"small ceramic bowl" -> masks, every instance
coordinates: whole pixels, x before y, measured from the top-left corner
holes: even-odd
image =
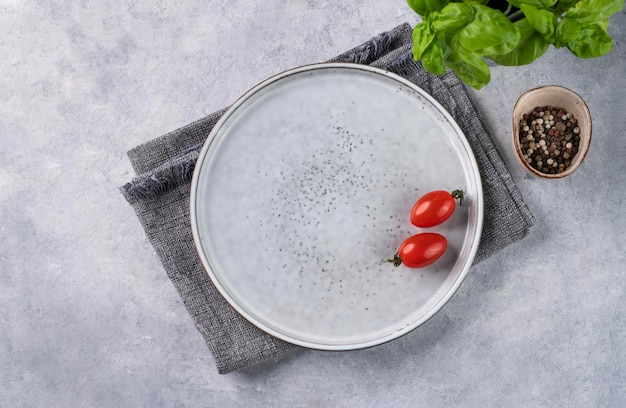
[[[512,122],[512,129],[513,143],[517,158],[524,168],[534,175],[546,179],[557,179],[567,177],[580,167],[588,151],[592,134],[592,120],[588,107],[582,98],[576,93],[564,87],[551,85],[539,87],[528,91],[521,95],[514,107]],[[578,134],[580,138],[577,154],[570,158],[571,164],[560,173],[550,174],[536,169],[529,164],[524,157],[519,137],[520,123],[524,114],[531,114],[536,107],[544,107],[547,106],[560,108],[566,112],[571,113],[578,123],[576,125],[581,130]]]

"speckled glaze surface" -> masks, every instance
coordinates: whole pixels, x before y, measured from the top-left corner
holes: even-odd
[[[201,153],[192,184],[191,212],[196,244],[209,274],[225,298],[252,323],[281,339],[307,347],[330,350],[356,349],[383,343],[413,330],[440,309],[459,286],[473,261],[482,228],[482,187],[476,161],[460,129],[443,108],[421,89],[394,74],[371,67],[349,64],[321,64],[296,68],[273,77],[255,87],[234,104],[215,127]],[[434,189],[453,190],[463,188],[467,196],[452,218],[440,226],[424,229],[411,225],[408,214],[417,198]],[[448,248],[443,257],[427,268],[411,269],[386,262],[408,236],[424,231],[438,231],[448,239]]]

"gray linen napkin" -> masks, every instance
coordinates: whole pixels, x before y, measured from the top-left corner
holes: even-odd
[[[154,247],[183,302],[214,357],[219,374],[229,373],[279,356],[299,348],[268,335],[255,327],[232,309],[213,286],[198,257],[193,243],[189,213],[190,183],[198,154],[211,129],[226,109],[223,109],[184,127],[145,143],[129,151],[128,156],[137,175],[133,180],[120,188],[127,201],[132,205],[150,241]],[[415,83],[433,96],[451,113],[466,135],[478,162],[484,190],[485,210],[483,232],[475,263],[483,260],[506,246],[523,238],[534,223],[534,218],[521,195],[461,81],[450,71],[442,76],[433,76],[411,57],[411,26],[404,24],[383,33],[331,60],[333,62],[347,62],[368,64],[394,72]]]

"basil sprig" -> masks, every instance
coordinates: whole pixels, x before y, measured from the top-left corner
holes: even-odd
[[[513,22],[502,12],[486,5],[486,1],[462,0],[458,1],[442,0],[407,0],[408,5],[423,18],[413,29],[413,59],[420,60],[428,71],[437,75],[443,74],[447,66],[469,85],[479,90],[490,81],[490,71],[485,59],[489,59],[501,65],[515,66],[529,64],[544,54],[551,45],[557,48],[566,47],[576,56],[582,58],[601,57],[613,49],[613,41],[607,31],[609,17],[623,9],[624,0],[508,0],[510,4],[521,11],[523,17]]]

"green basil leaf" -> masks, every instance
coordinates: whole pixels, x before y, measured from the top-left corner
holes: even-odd
[[[474,19],[474,12],[472,6],[468,4],[452,2],[445,6],[441,11],[432,13],[429,18],[430,21],[434,30],[438,32],[455,31],[464,27]]]
[[[490,80],[490,72],[487,64],[480,55],[460,47],[451,47],[449,52],[445,58],[445,62],[448,67],[453,70],[460,79],[467,84],[478,90],[485,86]]]
[[[555,45],[559,47],[572,41],[576,39],[579,35],[581,30],[581,26],[580,22],[572,18],[566,17],[559,21],[556,28],[556,38]]]
[[[438,75],[443,75],[445,72],[445,66],[443,60],[443,48],[444,46],[441,41],[434,40],[430,45],[423,53],[421,61],[424,68],[433,74]]]
[[[567,11],[566,16],[570,18],[576,18],[581,24],[586,25],[592,24],[601,21],[622,10],[624,4],[624,0],[581,0]]]
[[[448,4],[451,0],[407,0],[408,5],[417,13],[421,16],[424,17],[428,16],[431,12],[439,11]]]
[[[412,50],[413,58],[417,61],[421,59],[424,52],[433,41],[435,37],[435,35],[430,25],[423,22],[416,25],[412,33],[412,43],[413,41]]]
[[[512,23],[500,12],[485,6],[474,4],[474,20],[459,31],[457,35],[458,42],[461,47],[479,54],[487,54],[506,53],[515,48],[520,39],[520,34],[518,28]]]
[[[527,4],[522,4],[521,9],[530,25],[538,32],[542,34],[547,43],[555,43],[555,34],[557,22],[557,17],[552,11]]]
[[[559,0],[559,7],[564,6],[565,6],[568,8],[569,8],[573,5],[579,2],[581,0]]]
[[[609,20],[607,17],[606,19],[600,20],[595,23],[599,26],[606,31],[608,31]]]
[[[568,49],[575,55],[581,58],[593,58],[603,56],[612,50],[614,46],[612,39],[601,24],[589,25],[591,26],[582,27],[578,37],[567,44]]]
[[[521,9],[521,6],[525,4],[527,5],[531,5],[536,7],[543,8],[547,9],[553,7],[557,2],[557,0],[509,0],[507,1],[517,8]]]
[[[557,14],[557,15],[561,15],[573,5],[580,1],[581,0],[559,0],[557,6],[558,7],[555,7]]]
[[[512,51],[502,54],[490,55],[486,55],[488,58],[501,65],[508,66],[519,66],[529,64],[541,56],[548,50],[549,46],[541,34],[536,31],[528,22],[525,18],[514,23],[520,32],[521,36],[519,43]]]

